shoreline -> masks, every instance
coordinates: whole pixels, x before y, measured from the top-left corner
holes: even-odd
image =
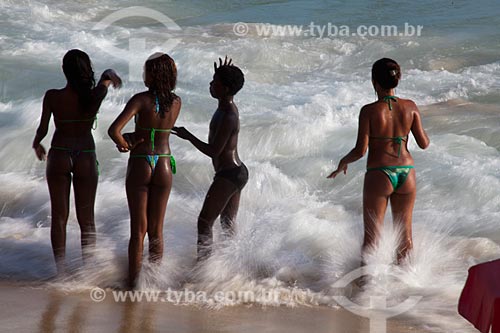
[[[44,288],[43,283],[26,283],[7,281],[0,281],[0,295],[3,301],[0,307],[0,318],[3,332],[52,332],[56,331],[127,332],[191,332],[204,333],[227,332],[323,332],[370,333],[370,324],[368,319],[360,317],[345,310],[318,306],[275,307],[271,306],[249,305],[228,306],[220,309],[212,309],[195,305],[176,305],[168,303],[150,302],[115,302],[111,296],[100,302],[92,302],[88,292],[65,292],[52,288]],[[425,332],[416,328],[407,320],[402,317],[387,320],[387,333]]]

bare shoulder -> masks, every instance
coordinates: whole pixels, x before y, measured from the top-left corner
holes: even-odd
[[[63,89],[50,89],[45,92],[45,98],[53,98],[55,97],[62,92]]]
[[[151,97],[150,97],[148,92],[146,91],[144,91],[136,94],[129,99],[128,104],[138,105],[139,106],[144,105],[145,102],[149,101]]]
[[[416,104],[413,100],[407,99],[398,98],[398,102],[403,106],[405,110],[412,111],[418,111],[418,108]]]
[[[362,107],[360,111],[360,113],[363,113],[370,112],[368,111],[376,107],[376,102],[372,102],[374,103],[367,104]]]
[[[172,106],[175,108],[180,109],[180,108],[182,104],[182,102],[181,97],[180,97],[176,95],[174,95],[174,100],[173,98]]]
[[[360,111],[360,118],[363,117],[363,118],[368,117],[369,117],[369,115],[374,113],[373,111],[377,110],[378,108],[378,104],[377,106],[376,102],[372,102],[374,103],[367,104],[362,107]]]
[[[57,105],[57,101],[60,100],[60,97],[62,93],[63,89],[51,89],[46,91],[44,96],[43,101],[44,105],[48,107],[52,105]]]

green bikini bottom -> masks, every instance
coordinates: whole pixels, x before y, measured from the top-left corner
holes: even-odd
[[[78,157],[81,153],[96,153],[95,149],[91,149],[83,150],[67,148],[65,147],[51,146],[51,150],[56,150],[66,152],[68,153],[71,159],[71,163],[73,164],[73,159]],[[98,176],[100,176],[100,172],[99,163],[96,158],[96,164],[97,172]]]
[[[168,157],[170,158],[171,169],[173,174],[176,174],[176,162],[174,157],[170,154],[155,154],[151,155],[143,154],[139,154],[135,155],[130,155],[130,158],[145,158],[150,166],[153,172],[154,172],[157,163],[159,158]]]
[[[367,171],[381,171],[385,173],[388,177],[392,185],[394,190],[396,190],[401,187],[404,183],[411,170],[415,167],[411,165],[405,166],[389,166],[372,168],[368,168]]]

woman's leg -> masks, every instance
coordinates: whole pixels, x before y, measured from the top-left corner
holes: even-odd
[[[130,216],[130,221],[131,233],[128,251],[129,259],[129,274],[128,283],[130,288],[134,288],[136,284],[136,280],[141,269],[143,253],[143,243],[147,230],[147,217],[148,197],[149,185],[151,178],[151,169],[148,163],[141,158],[129,158],[126,182],[126,190]]]
[[[84,261],[90,256],[95,248],[96,240],[94,213],[94,209],[96,193],[98,181],[98,171],[95,153],[81,153],[74,158],[73,173],[73,183],[75,199],[76,213],[81,232],[81,238],[82,256]]]
[[[405,258],[407,254],[413,247],[412,238],[412,217],[414,205],[416,197],[416,180],[415,171],[413,168],[404,183],[396,192],[392,194],[390,198],[393,220],[395,224],[399,225],[402,233],[400,243],[397,250],[397,255],[398,263]]]
[[[148,220],[147,231],[149,242],[149,262],[160,263],[163,256],[163,225],[168,201],[172,185],[172,174],[168,158],[160,158],[154,172],[151,183],[149,187],[148,198],[147,216]]]
[[[48,155],[46,174],[49,189],[51,204],[51,242],[58,274],[63,274],[65,271],[65,256],[66,228],[69,212],[69,199],[71,183],[71,163],[70,158],[67,152],[51,150]]]
[[[393,191],[392,185],[386,175],[381,171],[377,170],[375,171],[368,171],[365,175],[363,195],[363,209],[364,231],[364,239],[362,249],[363,254],[370,249],[376,246],[380,235],[380,229],[383,224],[389,197]]]

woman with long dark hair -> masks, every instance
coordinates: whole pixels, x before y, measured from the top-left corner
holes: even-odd
[[[372,69],[372,83],[377,95],[377,101],[364,106],[360,112],[358,134],[356,145],[353,150],[341,159],[336,170],[327,177],[334,178],[341,172],[346,173],[348,164],[360,159],[369,147],[367,170],[365,175],[363,195],[363,207],[364,231],[363,253],[376,246],[389,200],[391,204],[393,220],[400,226],[402,233],[400,243],[397,250],[397,261],[400,262],[412,248],[412,216],[416,193],[416,179],[413,159],[407,148],[407,143],[411,132],[420,148],[425,149],[429,144],[429,139],[422,125],[420,113],[416,105],[413,101],[396,97],[395,90],[401,78],[401,68],[393,59],[383,58],[374,63]]]
[[[112,84],[116,88],[121,87],[121,78],[111,69],[105,70],[96,86],[91,62],[89,56],[81,50],[74,49],[67,52],[63,59],[63,71],[67,80],[66,86],[61,89],[50,89],[44,95],[41,119],[32,146],[39,160],[47,160],[46,174],[51,200],[51,241],[58,274],[65,272],[65,256],[66,228],[69,212],[70,187],[73,182],[77,218],[81,231],[81,237],[82,255],[84,259],[88,257],[90,251],[95,245],[94,205],[98,179],[98,168],[92,129],[97,117],[100,106],[107,93],[108,87]],[[54,115],[55,131],[52,139],[50,151],[47,158],[45,147],[40,143],[47,134],[50,118]]]
[[[128,284],[131,289],[135,287],[142,264],[144,237],[148,234],[149,246],[149,261],[155,263],[160,263],[163,255],[163,222],[172,185],[172,173],[175,173],[175,161],[170,151],[169,140],[170,133],[180,112],[181,100],[173,91],[176,85],[177,71],[174,60],[166,54],[158,53],[151,56],[146,62],[144,68],[144,82],[148,90],[134,95],[127,103],[123,111],[110,127],[108,132],[120,152],[130,152],[126,180],[126,190],[130,214],[131,234],[128,251],[129,257],[129,269]],[[120,133],[126,124],[135,116],[135,131],[131,133]]]

